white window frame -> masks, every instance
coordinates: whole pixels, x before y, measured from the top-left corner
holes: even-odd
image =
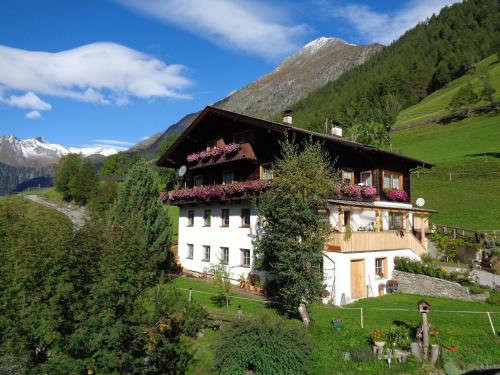
[[[188,220],[187,226],[192,227],[194,226],[195,212],[195,210],[188,210],[187,218]],[[192,212],[192,216],[191,214]]]
[[[203,214],[204,226],[206,227],[210,227],[211,225],[211,210],[209,209],[205,209]],[[207,213],[208,211],[208,215],[207,217]]]
[[[194,245],[192,244],[187,244],[187,254],[186,258],[189,259],[193,259],[194,257]]]
[[[386,265],[387,259],[386,257],[382,257],[380,258],[375,258],[375,278],[378,279],[382,279],[387,277],[385,273],[386,269]],[[378,266],[377,265],[377,261],[381,261],[381,263],[380,267]]]
[[[240,248],[241,254],[241,266],[244,267],[250,267],[251,265],[251,250],[242,248],[241,250]],[[247,253],[248,251],[248,263],[246,263],[247,258],[245,254]]]
[[[221,227],[229,227],[230,225],[230,209],[221,209]],[[227,219],[228,223],[226,224],[225,225],[224,215],[224,211],[227,211],[228,215],[227,214],[228,221]]]
[[[211,250],[210,245],[203,245],[203,261],[208,262],[210,262]],[[207,255],[207,250],[208,252],[208,258]]]
[[[372,171],[364,171],[360,172],[360,182],[364,184],[366,186],[373,186],[373,178]],[[364,176],[365,176],[367,175],[370,177],[368,178],[369,182],[367,183],[365,183],[365,179]]]
[[[223,264],[228,265],[229,263],[229,247],[220,247],[220,254],[221,254],[220,258],[220,262]],[[227,252],[227,257],[225,256],[225,252]]]

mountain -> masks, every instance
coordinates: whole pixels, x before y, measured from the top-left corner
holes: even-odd
[[[70,153],[80,154],[84,157],[88,157],[92,155],[97,155],[108,156],[117,152],[113,149],[100,147],[87,147],[81,148],[71,147],[67,147],[57,144],[48,143],[44,138],[39,137],[22,140],[14,136],[0,136],[0,162],[13,166],[30,167],[45,167],[57,163],[61,158]]]
[[[330,82],[315,90],[292,106],[295,123],[310,130],[321,131],[326,118],[334,118],[346,129],[345,134],[349,136],[350,127],[355,124],[364,124],[372,133],[379,124],[393,120],[399,109],[404,109],[414,105],[433,92],[444,87],[457,78],[474,69],[474,64],[499,50],[500,42],[500,0],[471,0],[444,7],[438,15],[434,15],[424,22],[420,23],[372,58],[350,70],[334,81]]]
[[[85,147],[81,148],[71,147],[67,147],[57,144],[48,143],[44,138],[40,137],[22,140],[14,136],[0,136],[0,195],[7,194],[14,191],[20,191],[30,187],[39,187],[49,186],[54,172],[54,166],[61,158],[70,153],[76,153],[88,158],[94,163],[102,163],[103,158],[117,152],[113,149],[100,147]]]
[[[274,70],[255,81],[231,94],[213,105],[216,107],[263,118],[270,119],[278,113],[286,109],[292,104],[303,98],[316,89],[331,81],[335,80],[345,72],[357,65],[361,64],[384,47],[380,44],[362,45],[356,45],[350,44],[340,39],[322,37],[309,43],[294,54],[286,59]],[[138,144],[130,150],[150,157],[154,156],[161,141],[182,132],[192,121],[198,113],[191,113],[169,127],[160,135],[155,135],[145,143]]]

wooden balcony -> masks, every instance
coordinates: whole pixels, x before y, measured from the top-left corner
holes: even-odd
[[[346,236],[346,233],[338,232],[332,234],[326,244],[325,251],[346,253],[387,250],[406,249],[411,249],[416,255],[421,256],[426,253],[426,249],[418,239],[411,232],[397,231],[385,231],[381,232],[352,232],[350,236]]]
[[[255,153],[251,144],[249,143],[239,144],[241,148],[237,151],[231,154],[221,155],[217,157],[212,157],[204,160],[200,160],[196,162],[189,163],[189,169],[196,169],[225,163],[242,160],[255,161],[257,160]]]

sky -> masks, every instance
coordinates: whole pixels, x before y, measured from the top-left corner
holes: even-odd
[[[0,135],[14,135],[22,139],[41,136],[54,143],[77,147],[101,145],[123,150],[157,132],[162,131],[185,115],[215,102],[272,70],[284,59],[312,40],[323,36],[340,38],[355,44],[381,43],[387,46],[409,29],[456,0],[314,0],[304,1],[280,0],[269,1],[255,0],[3,0],[0,4]]]

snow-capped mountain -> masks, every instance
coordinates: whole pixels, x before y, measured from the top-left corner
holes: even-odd
[[[11,135],[12,136],[0,136],[0,162],[17,167],[42,167],[57,163],[61,158],[70,153],[80,154],[84,157],[95,155],[109,156],[116,153],[116,149],[100,147],[85,147],[81,148],[71,147],[67,147],[57,144],[49,143],[42,137],[31,138],[23,140]]]
[[[357,65],[361,64],[383,48],[381,44],[359,45],[351,44],[339,38],[327,37],[322,37],[311,41],[286,59],[272,71],[238,90],[233,91],[225,98],[212,105],[216,107],[266,119],[271,119],[277,114],[306,96],[311,92],[327,83],[336,79],[345,72]],[[129,152],[137,152],[150,157],[154,156],[162,140],[180,133],[191,124],[197,113],[187,115],[171,126],[161,135],[156,134],[146,141],[131,148]]]

